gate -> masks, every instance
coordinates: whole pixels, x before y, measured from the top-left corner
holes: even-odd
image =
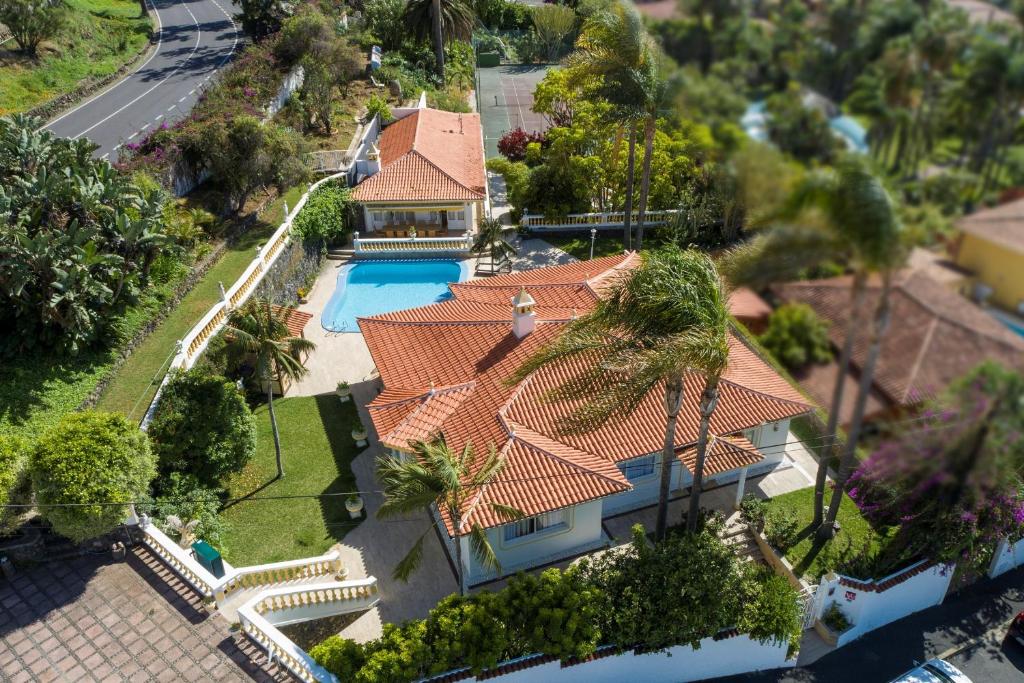
[[[817,585],[804,586],[806,587],[799,593],[799,600],[801,601],[803,612],[803,629],[811,629],[818,617],[819,607],[817,597]]]

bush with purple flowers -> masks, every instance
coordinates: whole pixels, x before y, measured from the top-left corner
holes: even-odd
[[[872,523],[897,529],[878,558],[882,568],[894,568],[910,559],[926,557],[938,561],[958,563],[959,568],[969,574],[985,568],[996,544],[1002,538],[1018,539],[1024,532],[1024,376],[991,362],[985,362],[958,382],[922,414],[922,420],[880,445],[851,477],[849,494]]]

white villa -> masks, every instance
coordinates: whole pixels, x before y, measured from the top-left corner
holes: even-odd
[[[506,465],[494,483],[482,489],[465,513],[463,529],[453,529],[451,519],[444,519],[448,544],[462,542],[468,584],[477,584],[496,578],[496,574],[475,564],[465,536],[473,523],[485,527],[505,574],[562,559],[604,546],[608,542],[601,519],[656,503],[664,420],[661,393],[654,391],[631,416],[586,434],[564,435],[558,423],[575,406],[547,400],[546,393],[580,368],[572,365],[538,371],[512,387],[505,382],[528,356],[554,339],[568,320],[592,307],[608,286],[640,260],[634,253],[449,285],[455,297],[445,302],[360,320],[360,326],[385,388],[367,407],[383,446],[396,453],[412,453],[411,443],[442,437],[455,449],[471,441],[481,454],[491,444],[503,454]],[[730,364],[722,382],[705,470],[708,480],[719,483],[739,480],[740,491],[747,475],[772,469],[782,461],[791,418],[812,410],[804,398],[737,338],[732,338]],[[692,479],[702,378],[687,378],[685,403],[677,422],[678,451],[673,465],[672,490],[686,489]],[[508,524],[485,503],[512,505],[525,513],[526,518]]]
[[[360,179],[353,192],[353,198],[362,204],[364,225],[368,237],[387,238],[426,237],[458,236],[474,230],[483,214],[486,192],[482,132],[479,114],[458,114],[427,108],[418,108],[385,127],[376,145],[370,150],[366,164],[366,176]]]

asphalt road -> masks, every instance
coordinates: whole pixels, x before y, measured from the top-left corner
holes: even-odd
[[[1006,625],[1024,606],[1024,568],[1018,568],[994,580],[984,580],[955,595],[948,596],[942,604],[917,613],[871,632],[850,644],[829,654],[808,667],[715,679],[715,683],[885,683],[913,668],[915,660],[921,661],[941,655],[963,671],[976,683],[1019,683],[1024,681],[1024,651],[1009,642],[1002,643]]]
[[[100,146],[94,154],[114,161],[121,146],[165,122],[169,124],[183,117],[194,104],[203,87],[233,54],[242,35],[231,15],[231,0],[147,0],[159,34],[157,48],[140,67],[125,78],[48,123],[45,127],[61,137],[87,138]]]

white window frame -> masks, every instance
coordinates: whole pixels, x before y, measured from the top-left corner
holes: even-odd
[[[507,524],[502,527],[502,538],[505,543],[512,543],[546,534],[567,527],[568,521],[565,508],[521,519]]]

